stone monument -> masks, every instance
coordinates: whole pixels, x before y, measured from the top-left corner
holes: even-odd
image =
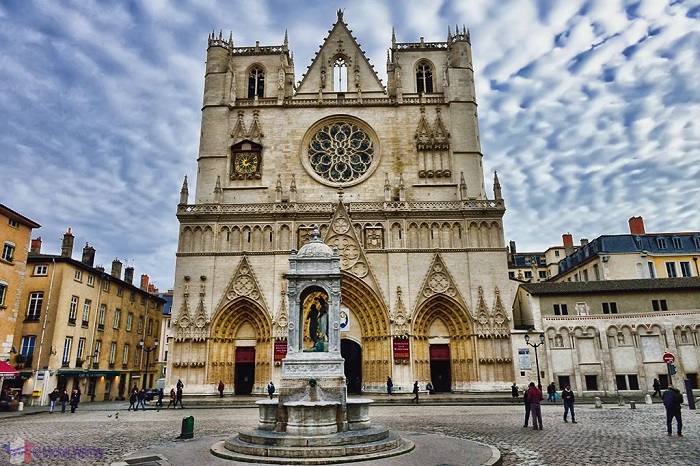
[[[370,399],[348,399],[344,363],[340,350],[340,315],[341,285],[340,259],[337,252],[321,241],[319,230],[315,227],[311,240],[298,251],[291,252],[287,291],[289,304],[288,347],[286,356],[282,363],[282,373],[278,399],[258,400],[259,416],[258,428],[251,432],[240,432],[237,436],[214,445],[210,451],[217,456],[241,461],[283,464],[293,457],[296,464],[330,464],[379,458],[407,453],[413,449],[413,443],[394,434],[384,427],[371,425],[369,414]]]

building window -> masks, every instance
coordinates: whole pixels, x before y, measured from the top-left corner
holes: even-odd
[[[69,310],[68,323],[71,325],[76,325],[77,309],[79,302],[79,298],[76,296],[72,296],[71,299]]]
[[[700,236],[694,236],[693,238],[693,242],[696,250],[697,249],[700,250]]]
[[[672,237],[673,247],[677,250],[681,250],[682,248],[682,241],[680,237]]]
[[[5,307],[5,299],[7,294],[8,284],[8,283],[4,281],[0,281],[0,307]]]
[[[120,324],[121,309],[117,308],[115,309],[113,327],[114,329],[118,329]]]
[[[594,276],[596,281],[600,281],[600,269],[598,264],[594,264],[593,268],[594,272]]]
[[[108,362],[110,366],[113,366],[114,364],[116,352],[117,344],[116,342],[112,342],[110,346],[110,353]]]
[[[36,341],[36,336],[24,336],[21,341],[20,355],[25,357],[33,355]]]
[[[83,328],[88,326],[89,318],[90,314],[91,300],[86,299],[84,302],[84,308],[82,320],[82,324]]]
[[[127,344],[125,344],[123,350],[123,354],[122,365],[127,367],[128,363],[129,349],[129,345]]]
[[[47,275],[48,267],[47,265],[36,265],[34,268],[34,275],[39,276],[45,276]]]
[[[144,318],[145,317],[141,316],[138,318],[137,327],[137,333],[140,334],[141,334],[143,330]]]
[[[2,259],[8,262],[12,262],[15,249],[15,244],[11,242],[5,242],[2,254]]]
[[[509,273],[508,271],[509,279],[515,279],[515,272],[511,271]]]
[[[256,97],[260,98],[264,97],[264,82],[265,78],[263,69],[259,67],[255,67],[250,70],[248,80],[248,98],[252,99]]]
[[[433,74],[432,67],[427,63],[423,62],[419,63],[416,69],[417,91],[419,94],[424,93],[433,93]]]
[[[123,288],[119,287],[117,291],[117,296],[121,297],[122,295],[123,297]]]
[[[667,248],[666,238],[657,238],[657,245],[660,250],[666,250]]]
[[[103,291],[108,292],[109,292],[109,281],[105,280],[104,279],[102,286]]]
[[[668,278],[675,278],[677,277],[677,273],[676,266],[675,262],[666,262],[665,264]]]
[[[153,319],[149,317],[148,319],[147,328],[147,335],[152,335],[153,325]]]
[[[74,276],[74,280],[78,281],[82,281],[82,271],[80,270],[76,270]]]
[[[30,297],[27,312],[26,320],[31,321],[37,321],[39,320],[43,303],[44,292],[34,292],[29,295]]]
[[[616,302],[605,302],[603,303],[602,304],[602,309],[604,314],[617,314],[618,312]]]
[[[101,303],[100,308],[98,315],[98,330],[103,330],[104,328],[104,323],[106,311],[106,304],[102,304]]]
[[[64,342],[64,346],[62,358],[62,367],[69,367],[70,361],[70,355],[72,346],[72,342],[73,338],[71,337],[66,337]]]
[[[93,355],[93,362],[94,366],[99,364],[99,360],[101,349],[101,340],[96,340]]]
[[[19,224],[20,225],[18,221],[13,219],[9,219],[9,223],[8,221],[9,226],[15,228],[19,228]]]
[[[77,352],[77,359],[82,361],[83,357],[86,340],[85,338],[80,338],[78,343]]]
[[[527,279],[531,279],[532,277],[532,272],[530,271],[525,271],[524,273],[524,277]]]
[[[568,308],[566,304],[554,304],[553,306],[555,316],[556,315],[568,315]]]
[[[652,307],[654,311],[660,311],[658,310],[664,311],[668,311],[667,302],[664,298],[659,300],[652,300]]]
[[[649,277],[652,278],[656,278],[656,276],[655,267],[653,262],[648,262],[649,273]]]
[[[135,294],[136,293],[132,292],[130,294],[130,301],[133,302],[135,301]]]
[[[542,279],[546,279],[547,277],[547,272],[545,271],[539,271],[539,278]]]
[[[333,88],[334,92],[347,92],[348,71],[348,67],[346,62],[343,57],[339,57],[334,61],[333,74]]]
[[[588,282],[589,280],[589,276],[587,268],[586,270],[583,270],[583,280],[584,282]]]
[[[616,384],[617,390],[639,390],[638,376],[635,374],[630,374],[626,375],[622,374],[618,374],[616,377]]]
[[[126,327],[126,331],[131,331],[132,327],[133,319],[133,313],[129,313],[127,314]]]
[[[585,378],[586,391],[596,391],[598,390],[598,386],[597,377],[596,375],[586,375]]]
[[[168,353],[167,349],[164,353],[164,362],[167,362],[168,360]]]
[[[681,276],[684,277],[691,277],[692,273],[691,269],[690,262],[680,262]]]
[[[560,257],[560,251],[556,250],[554,251],[555,257]]]
[[[89,286],[94,286],[94,277],[93,275],[88,275],[87,280],[88,287]]]

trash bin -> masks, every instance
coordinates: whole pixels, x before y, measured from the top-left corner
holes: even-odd
[[[636,403],[637,402],[633,401],[628,402],[630,403],[630,408],[632,409],[636,409]]]
[[[18,405],[18,411],[23,411],[24,407],[24,403],[23,402],[19,402]]]
[[[194,422],[194,416],[189,416],[182,419],[182,424],[181,433],[178,439],[189,439],[193,438]]]

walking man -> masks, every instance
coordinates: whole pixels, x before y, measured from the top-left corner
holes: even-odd
[[[564,402],[564,422],[568,422],[567,417],[569,410],[571,413],[572,423],[578,423],[575,419],[574,405],[575,397],[573,392],[570,387],[570,384],[566,384],[565,388],[562,391],[562,398]]]
[[[145,400],[146,396],[145,394],[145,390],[142,389],[138,391],[137,396],[138,402],[136,407],[134,411],[135,413],[140,405],[145,412]]]
[[[547,401],[550,402],[555,402],[556,400],[556,388],[554,382],[552,382],[548,385],[547,390],[548,396]]]
[[[415,401],[417,405],[419,402],[419,388],[418,381],[415,381],[414,383],[412,392],[413,392],[415,396],[414,397],[411,401]]]
[[[518,400],[519,395],[519,391],[517,386],[515,382],[514,381],[511,387],[512,398],[511,402],[515,404]]]
[[[275,392],[275,387],[272,381],[270,381],[267,388],[268,394],[270,399],[272,399]]]
[[[655,397],[658,395],[661,399],[662,395],[660,388],[660,383],[658,379],[656,377],[653,382],[653,386],[654,392],[652,396]]]
[[[390,376],[389,377],[388,375],[386,384],[387,388],[387,391],[388,395],[392,395],[393,383],[393,382]]]
[[[682,406],[683,399],[682,395],[678,389],[669,384],[667,389],[663,394],[663,401],[666,411],[668,437],[672,435],[672,421],[675,417],[677,424],[677,434],[680,438],[683,436],[682,431],[681,404]]]
[[[60,397],[60,393],[58,388],[56,388],[50,393],[49,398],[49,414],[53,414],[56,402]]]
[[[174,407],[174,409],[176,409],[179,402],[181,409],[185,409],[182,403],[183,390],[184,384],[183,386],[179,380],[178,382],[178,387],[176,393],[176,399]]]
[[[541,406],[540,404],[543,399],[543,395],[540,389],[537,388],[534,382],[530,382],[527,397],[530,402],[531,414],[532,414],[533,430],[543,430],[541,411]]]
[[[220,394],[220,398],[223,398],[224,396],[224,392],[225,386],[222,380],[221,379],[218,385],[218,390]]]
[[[531,412],[531,404],[528,397],[529,390],[528,386],[523,394],[524,399],[525,411],[525,418],[523,427],[528,427],[528,424]]]

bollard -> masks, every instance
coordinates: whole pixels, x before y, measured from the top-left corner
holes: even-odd
[[[602,402],[600,398],[600,397],[595,396],[594,401],[595,408],[602,408]]]
[[[652,404],[652,399],[651,395],[647,394],[645,396],[645,403],[648,404]]]
[[[621,396],[619,396],[618,399],[618,406],[623,406],[625,405],[625,401],[623,397]]]
[[[190,416],[183,418],[182,423],[181,433],[178,439],[189,439],[193,438],[194,422],[194,416]]]
[[[18,405],[18,411],[23,411],[24,407],[24,403],[20,401]]]
[[[636,402],[634,401],[630,401],[630,408],[632,409],[636,409]]]

